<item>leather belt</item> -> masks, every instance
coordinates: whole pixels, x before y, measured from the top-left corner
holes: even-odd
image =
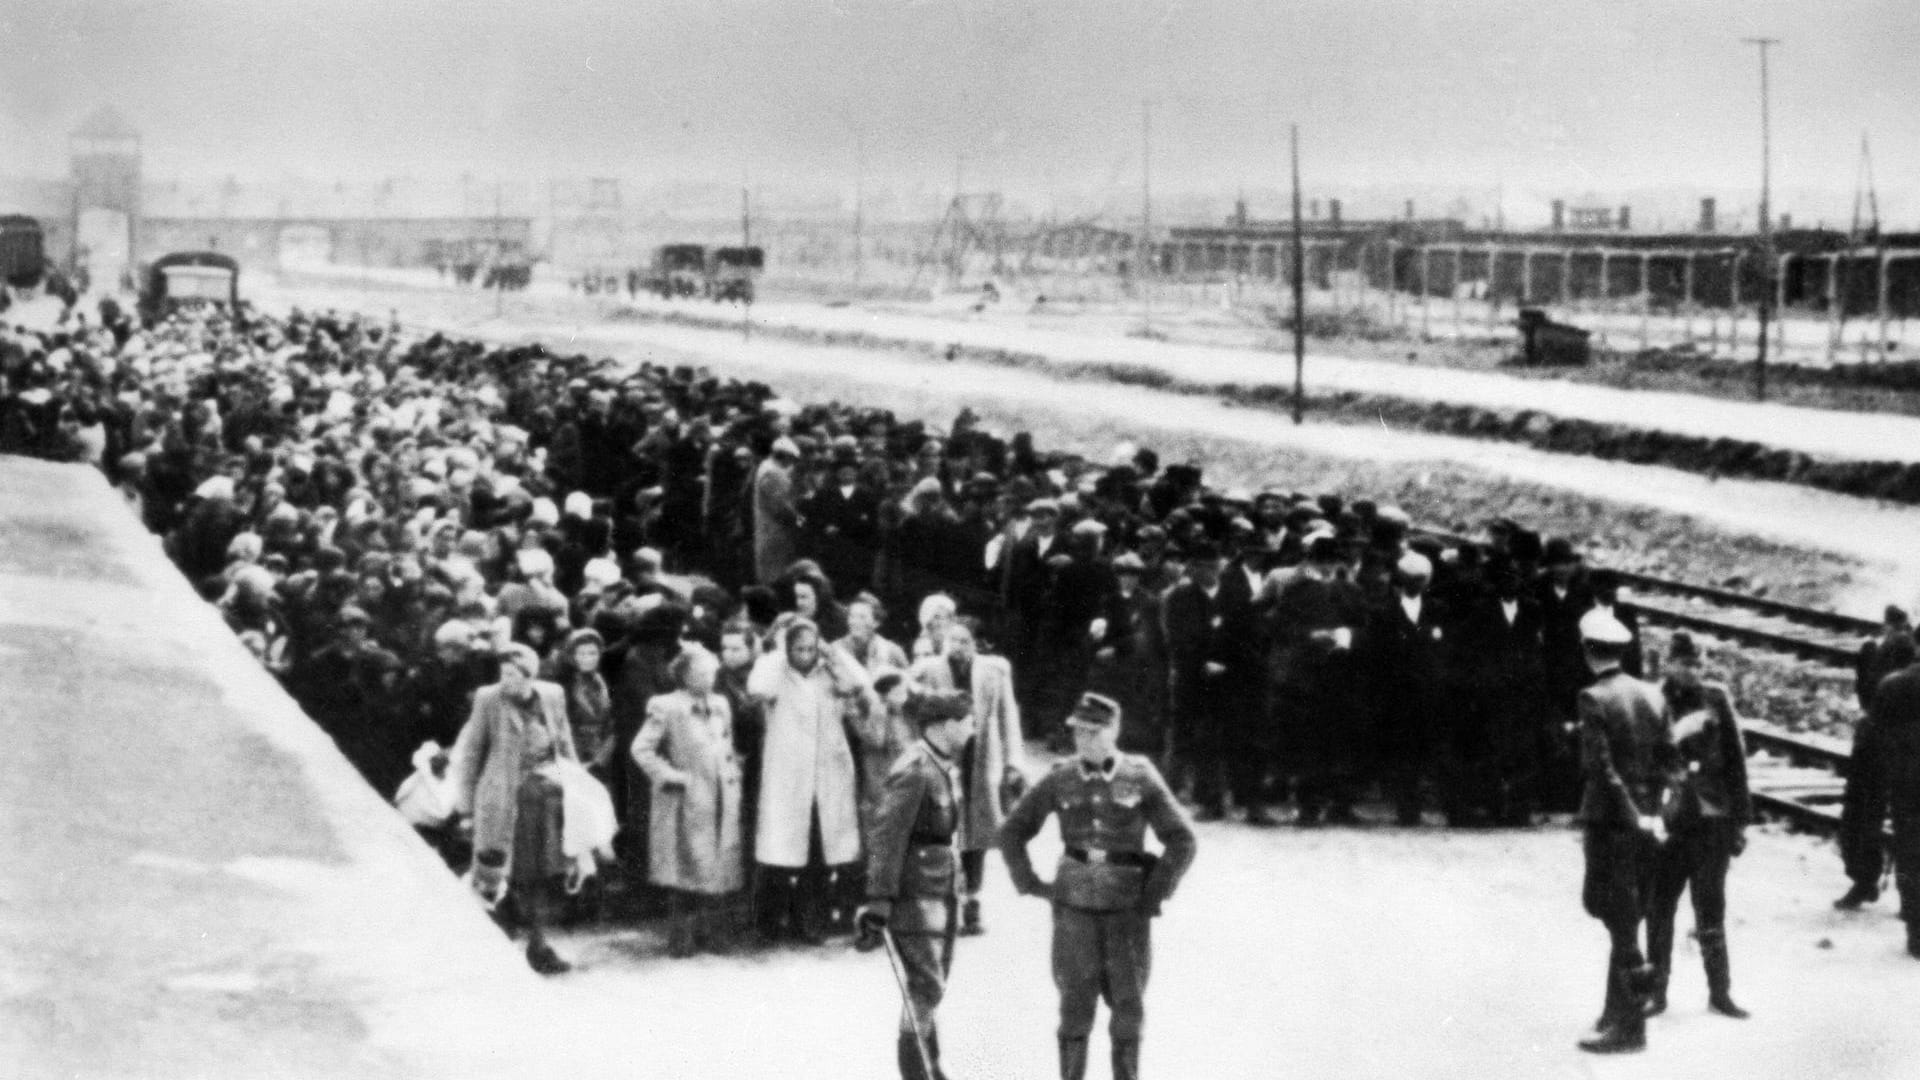
[[[939,847],[950,847],[954,841],[952,835],[940,836],[928,834],[914,833],[908,837],[908,845],[916,847],[930,846]]]
[[[1152,858],[1147,853],[1132,851],[1109,851],[1101,849],[1089,849],[1069,846],[1064,850],[1067,857],[1090,865],[1108,864],[1120,866],[1146,867],[1152,864]]]

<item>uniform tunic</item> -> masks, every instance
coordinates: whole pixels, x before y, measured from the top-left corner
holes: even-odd
[[[866,892],[871,903],[890,910],[889,920],[905,969],[914,1016],[924,1034],[931,1032],[952,961],[958,876],[957,837],[964,803],[959,764],[923,740],[906,749],[886,779],[871,833]]]
[[[1150,919],[1172,894],[1195,856],[1195,838],[1185,816],[1157,770],[1145,757],[1122,753],[1100,767],[1075,759],[1058,765],[1015,805],[1000,833],[1000,846],[1013,882],[1022,894],[1049,895],[1054,905],[1053,976],[1061,997],[1059,1038],[1084,1041],[1092,1029],[1097,1002],[1104,997],[1111,1011],[1110,1034],[1115,1041],[1138,1041],[1144,1020],[1144,993],[1151,965]],[[1026,846],[1053,814],[1059,815],[1064,851],[1052,886],[1042,883],[1034,871]],[[1157,859],[1146,853],[1145,834],[1149,827],[1165,849]]]

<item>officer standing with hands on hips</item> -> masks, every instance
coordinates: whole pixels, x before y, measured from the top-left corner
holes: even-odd
[[[946,1080],[940,1068],[936,1016],[953,958],[958,900],[958,864],[957,831],[965,808],[959,754],[974,732],[971,697],[965,692],[917,692],[904,703],[903,714],[920,729],[921,739],[901,754],[885,781],[870,838],[866,904],[856,916],[862,950],[873,948],[872,941],[891,935],[903,969],[905,1004],[897,1046],[901,1080]]]
[[[1097,1002],[1104,996],[1111,1012],[1112,1074],[1115,1080],[1138,1080],[1145,991],[1151,963],[1150,925],[1194,859],[1196,846],[1192,828],[1161,775],[1147,758],[1116,751],[1121,709],[1112,698],[1086,692],[1068,718],[1077,754],[1054,768],[1014,807],[1000,831],[1000,846],[1013,883],[1022,894],[1045,897],[1053,903],[1052,970],[1061,1001],[1058,1034],[1062,1080],[1083,1080]],[[1035,873],[1026,847],[1051,814],[1057,814],[1065,850],[1052,883],[1043,882]],[[1144,837],[1149,826],[1165,850],[1158,858],[1145,850]]]

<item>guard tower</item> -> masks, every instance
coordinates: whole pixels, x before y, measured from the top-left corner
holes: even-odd
[[[137,266],[141,183],[141,135],[118,111],[109,106],[97,110],[70,134],[70,167],[72,198],[72,248],[68,257],[69,270],[74,268],[85,252],[96,275],[116,262],[126,269]]]

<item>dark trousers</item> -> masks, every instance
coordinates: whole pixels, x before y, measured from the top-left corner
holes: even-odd
[[[1725,818],[1710,818],[1677,829],[1658,852],[1648,915],[1648,961],[1661,973],[1669,972],[1677,911],[1683,892],[1690,892],[1696,931],[1704,942],[1724,929],[1726,898],[1725,887],[1735,837],[1741,827]]]
[[[1606,927],[1610,942],[1605,1014],[1611,1019],[1639,1019],[1638,993],[1642,992],[1641,970],[1647,964],[1640,945],[1640,926],[1646,914],[1655,879],[1658,848],[1651,837],[1628,825],[1589,826],[1584,837],[1585,872],[1583,907]]]
[[[1060,1023],[1057,1036],[1062,1040],[1085,1040],[1093,1028],[1098,1001],[1105,999],[1110,1011],[1109,1034],[1114,1043],[1139,1041],[1144,1026],[1144,995],[1151,967],[1151,920],[1140,912],[1091,912],[1055,905],[1052,951],[1053,978],[1060,995]]]
[[[942,1001],[947,980],[950,975],[955,941],[954,902],[949,899],[943,928],[935,932],[896,932],[894,938],[906,976],[908,998],[911,1003],[914,1021],[918,1023],[923,1037],[930,1036],[935,1029],[938,1008]],[[903,1012],[901,1031],[910,1031],[907,1015]]]
[[[1877,889],[1887,867],[1882,830],[1888,798],[1888,780],[1883,752],[1871,721],[1863,720],[1856,730],[1843,797],[1841,826],[1838,843],[1846,874],[1856,884]]]

